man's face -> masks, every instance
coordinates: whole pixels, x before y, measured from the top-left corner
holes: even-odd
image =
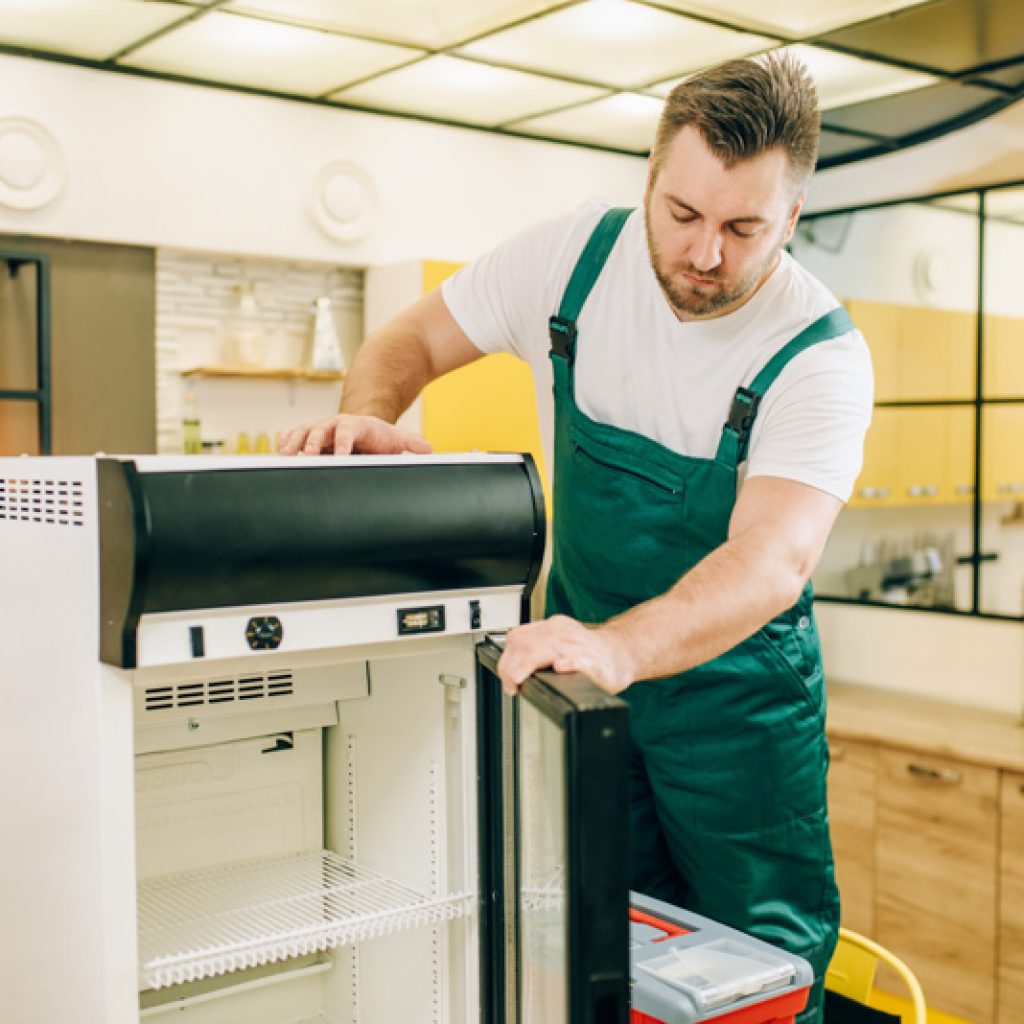
[[[792,235],[803,199],[796,191],[786,152],[776,147],[727,168],[709,148],[696,126],[688,126],[679,131],[668,148],[656,179],[649,178],[645,195],[645,218],[652,268],[670,305],[681,320],[705,319],[727,314],[745,303],[774,269],[780,249]]]

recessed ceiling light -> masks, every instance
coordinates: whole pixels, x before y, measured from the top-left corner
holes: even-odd
[[[518,122],[509,126],[513,131],[602,145],[643,153],[650,149],[663,103],[649,96],[632,93],[621,93],[570,109]]]
[[[204,79],[234,83],[281,92],[315,96],[418,57],[421,51],[212,11],[127,54],[124,64]]]
[[[496,127],[507,121],[577,103],[602,95],[603,90],[443,55],[437,55],[334,94],[330,98],[342,102],[420,114]]]
[[[462,48],[458,52],[483,60],[571,77],[622,88],[640,86],[726,59],[756,52],[771,44],[767,38],[713,26],[628,0],[589,0],[485,37]]]

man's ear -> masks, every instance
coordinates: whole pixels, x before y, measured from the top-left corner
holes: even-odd
[[[807,192],[805,188],[797,198],[789,216],[785,236],[783,240],[783,244],[787,243],[792,237],[803,205],[807,197]]]

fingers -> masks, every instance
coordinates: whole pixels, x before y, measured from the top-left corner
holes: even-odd
[[[331,454],[338,455],[361,454],[428,454],[433,451],[432,446],[422,436],[372,416],[356,416],[348,414],[337,414],[316,423],[298,426],[287,431],[282,435],[278,448],[279,453],[285,455],[305,454],[310,455]]]

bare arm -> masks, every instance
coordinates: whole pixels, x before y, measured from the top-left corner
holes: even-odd
[[[842,502],[815,488],[779,477],[754,477],[743,485],[731,518],[728,540],[682,577],[669,591],[597,627],[587,627],[562,615],[512,631],[499,670],[506,688],[512,690],[536,669],[549,666],[560,672],[579,671],[588,674],[610,692],[620,692],[636,680],[657,678],[687,670],[724,653],[796,602],[820,557]]]
[[[281,454],[304,454],[367,452],[386,454],[408,451],[429,452],[430,446],[420,436],[392,425],[430,381],[482,356],[445,307],[440,289],[435,289],[375,332],[362,344],[347,376],[339,413],[319,422],[294,428],[281,439]]]

